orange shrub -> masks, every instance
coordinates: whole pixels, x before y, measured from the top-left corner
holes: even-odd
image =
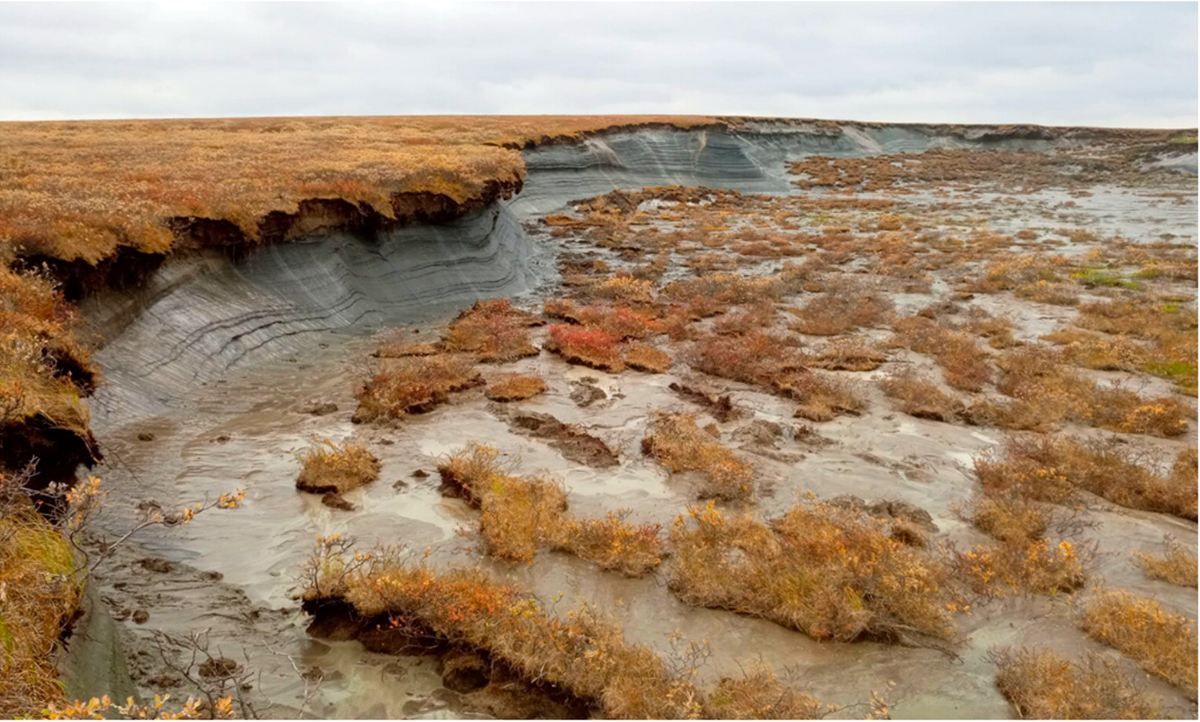
[[[1179,687],[1194,701],[1197,690],[1197,633],[1195,624],[1184,615],[1169,612],[1153,599],[1135,596],[1127,592],[1111,591],[1099,594],[1085,606],[1081,622],[1082,630],[1092,637],[1115,648],[1136,660],[1148,671]]]
[[[669,588],[686,603],[760,616],[818,639],[848,641],[868,637],[897,640],[912,633],[944,638],[954,637],[950,611],[960,606],[951,585],[951,567],[934,550],[908,546],[893,536],[886,522],[859,512],[820,502],[801,503],[767,525],[747,515],[725,515],[710,503],[705,507],[692,507],[672,525]]]
[[[997,667],[996,684],[1001,693],[1011,702],[1020,719],[1155,719],[1161,716],[1159,708],[1130,674],[1115,660],[1096,654],[1088,654],[1082,663],[1075,663],[1049,650],[1005,649],[993,654],[993,661]]]
[[[547,348],[561,356],[570,363],[578,364],[613,372],[620,372],[625,367],[620,355],[619,338],[607,331],[591,327],[556,324],[549,327],[549,341]]]
[[[748,497],[752,490],[753,469],[705,431],[698,427],[692,414],[665,414],[655,419],[642,443],[643,451],[672,473],[699,472],[704,482],[700,489],[701,498],[739,499]]]
[[[483,378],[475,371],[473,361],[466,357],[447,354],[439,354],[434,356],[405,358],[386,362],[377,373],[355,393],[359,403],[355,416],[358,421],[369,421],[379,418],[399,418],[408,414],[425,412],[448,400],[451,393],[465,390],[483,384]]]
[[[486,398],[494,401],[505,402],[524,400],[545,392],[547,388],[545,381],[539,376],[535,374],[511,374],[495,378],[489,383],[485,391]]]
[[[469,309],[461,313],[450,326],[444,341],[445,350],[456,352],[470,352],[476,354],[482,362],[506,362],[538,354],[538,349],[531,343],[527,329],[531,319],[528,314],[513,309],[510,301],[499,299],[477,302]]]
[[[364,444],[348,441],[338,444],[329,439],[319,439],[315,446],[301,455],[301,470],[296,481],[297,488],[314,493],[344,493],[378,478],[381,467],[380,463]]]

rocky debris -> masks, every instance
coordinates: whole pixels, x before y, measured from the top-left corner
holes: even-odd
[[[137,438],[139,441],[148,442],[155,440],[155,433],[147,431],[137,433]]]

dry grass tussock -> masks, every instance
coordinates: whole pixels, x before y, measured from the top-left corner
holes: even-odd
[[[836,376],[806,369],[807,359],[789,340],[757,331],[726,336],[715,334],[702,337],[693,344],[688,356],[689,364],[697,370],[708,374],[755,385],[798,402],[796,415],[815,421],[827,421],[843,414],[856,415],[865,408],[865,403],[852,384]]]
[[[174,241],[165,221],[181,216],[231,221],[250,239],[258,238],[260,221],[271,212],[293,213],[304,199],[340,199],[391,218],[396,194],[415,193],[441,195],[459,204],[482,198],[491,186],[519,187],[525,171],[517,147],[547,139],[569,138],[615,126],[655,122],[689,127],[716,123],[714,118],[665,116],[484,116],[480,117],[427,116],[421,117],[353,117],[4,123],[0,166],[7,168],[7,181],[0,193],[0,243],[23,247],[25,253],[97,263],[125,244],[147,252],[166,252]]]
[[[1114,439],[1085,441],[1067,437],[1043,436],[1012,436],[996,450],[976,458],[975,469],[986,495],[1011,495],[1026,499],[1062,504],[1075,500],[1076,490],[1088,491],[1121,506],[1170,514],[1195,521],[1197,510],[1197,484],[1194,448],[1182,452],[1169,474],[1156,471],[1147,461]]]
[[[992,654],[992,660],[997,668],[996,685],[1014,707],[1018,717],[1029,719],[1152,719],[1161,717],[1161,712],[1154,700],[1147,695],[1135,678],[1115,660],[1098,654],[1089,654],[1080,662],[1076,663],[1048,649],[1005,649]]]
[[[472,443],[463,450],[448,457],[437,467],[447,491],[480,508],[480,532],[485,552],[495,557],[523,563],[533,560],[540,548],[548,548],[567,552],[607,570],[616,570],[628,576],[641,576],[657,568],[665,554],[659,525],[627,522],[627,512],[612,512],[602,519],[581,519],[569,514],[565,489],[556,480],[513,476],[494,447]]]
[[[1109,591],[1098,594],[1085,605],[1080,622],[1083,631],[1097,640],[1115,648],[1138,662],[1143,668],[1177,686],[1194,700],[1197,692],[1197,633],[1195,624],[1184,615],[1171,612],[1163,608],[1157,601],[1121,591]]]
[[[1135,553],[1135,559],[1149,577],[1180,586],[1197,587],[1197,555],[1176,540],[1168,538],[1164,543],[1163,553],[1155,555],[1144,553]]]
[[[985,401],[976,404],[969,410],[973,421],[1018,430],[1048,430],[1068,421],[1120,432],[1169,437],[1185,434],[1194,415],[1186,403],[1174,396],[1146,397],[1120,384],[1091,381],[1070,367],[1061,353],[1045,346],[1028,346],[1005,354],[996,360],[1001,372],[996,388],[1010,399],[1001,402]]]
[[[469,356],[440,353],[436,355],[383,360],[377,373],[357,390],[356,395],[359,403],[355,416],[355,420],[365,422],[380,418],[400,418],[409,414],[425,412],[448,400],[451,393],[462,391],[484,384],[483,379],[475,369],[474,359]]]
[[[94,385],[96,373],[91,364],[87,350],[76,340],[77,314],[63,299],[50,280],[33,273],[16,273],[0,265],[0,428],[23,423],[27,419],[40,414],[49,419],[52,425],[85,436],[88,432],[89,413],[79,398]]]
[[[987,353],[981,349],[972,335],[966,332],[948,328],[922,316],[911,316],[896,320],[893,326],[896,333],[892,343],[932,357],[942,369],[944,378],[947,384],[957,389],[974,392],[979,391],[992,380],[993,373]]]
[[[300,455],[301,469],[296,481],[297,488],[314,493],[344,493],[377,479],[381,468],[380,462],[365,445],[351,441],[337,443],[329,439],[319,439],[314,446]]]
[[[73,553],[66,539],[37,513],[19,490],[5,488],[14,483],[13,478],[0,473],[0,589],[4,590],[0,608],[0,679],[0,718],[36,717],[41,709],[63,702],[63,690],[58,680],[55,651],[64,623],[75,609],[80,594]]]
[[[1056,542],[1048,536],[1051,530],[1064,525],[1052,507],[1014,495],[993,493],[977,499],[969,515],[973,525],[995,539],[993,543],[974,546],[958,556],[960,575],[969,582],[976,593],[986,596],[999,596],[1016,592],[1047,594],[1070,593],[1082,587],[1086,580],[1090,550],[1081,551],[1073,542],[1064,538]]]
[[[816,501],[801,503],[768,524],[747,515],[728,515],[710,503],[678,517],[671,531],[670,589],[685,602],[701,606],[726,609],[765,618],[818,639],[849,641],[865,637],[892,639],[926,636],[947,639],[955,636],[951,615],[960,605],[952,584],[952,568],[936,549],[910,546],[897,538],[887,521],[839,506]]]
[[[945,422],[952,422],[957,419],[963,408],[962,403],[946,393],[936,384],[919,376],[913,371],[907,369],[889,376],[880,381],[880,386],[887,396],[897,402],[897,406],[902,412],[914,417]]]
[[[664,414],[655,419],[642,443],[643,451],[672,473],[696,472],[702,479],[699,491],[700,498],[746,499],[753,490],[753,467],[719,442],[719,440],[697,425],[695,416],[688,414]]]
[[[826,292],[796,309],[788,309],[796,318],[790,325],[791,329],[807,335],[830,336],[840,335],[856,329],[878,325],[886,319],[893,309],[893,303],[877,293],[853,289],[840,288]]]
[[[357,560],[346,559],[342,548],[324,540],[310,566],[311,585],[305,594],[308,600],[339,598],[349,602],[360,615],[388,626],[390,620],[418,627],[447,644],[480,650],[529,681],[553,686],[594,708],[599,716],[614,718],[708,718],[734,715],[747,710],[746,687],[732,682],[709,697],[694,681],[695,666],[669,663],[648,648],[627,642],[618,626],[591,607],[581,606],[561,616],[548,611],[537,599],[509,585],[493,581],[480,571],[461,569],[436,571],[422,564],[410,563],[394,552],[357,553]],[[781,692],[771,704],[759,697],[756,713],[770,717],[816,717],[824,710],[813,698],[796,693],[784,693],[775,677],[764,670],[755,682],[763,689]]]
[[[446,351],[474,353],[482,362],[506,362],[537,355],[538,351],[529,338],[528,326],[535,322],[534,316],[513,308],[511,302],[505,299],[497,299],[477,302],[457,317],[450,325],[442,344]]]
[[[548,330],[549,338],[545,348],[559,355],[567,362],[616,373],[623,370],[625,365],[621,356],[620,337],[600,328],[562,324],[550,325]]]
[[[535,374],[508,374],[493,379],[488,383],[485,393],[487,398],[494,401],[505,402],[524,400],[545,392],[548,387],[542,377]]]

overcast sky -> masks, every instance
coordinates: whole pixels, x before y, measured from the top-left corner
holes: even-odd
[[[1197,11],[1195,3],[944,4],[453,4],[433,0],[420,4],[0,4],[0,119],[269,115],[458,113],[683,113],[791,116],[894,121],[1018,122],[1131,126],[1195,126],[1197,109]]]

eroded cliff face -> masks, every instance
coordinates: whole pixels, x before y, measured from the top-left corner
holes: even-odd
[[[43,254],[14,253],[9,267],[21,273],[34,273],[52,280],[68,304],[74,305],[104,296],[101,306],[120,308],[120,313],[108,313],[109,329],[131,325],[145,310],[146,290],[158,286],[164,264],[207,264],[209,272],[219,267],[226,276],[237,276],[240,267],[250,274],[264,263],[249,259],[263,249],[313,238],[362,239],[361,248],[388,249],[394,259],[405,252],[390,240],[402,236],[401,230],[418,224],[447,224],[472,215],[479,215],[520,191],[521,180],[498,180],[483,183],[481,193],[462,202],[444,194],[423,191],[398,193],[391,197],[391,215],[383,215],[369,205],[335,198],[314,198],[301,201],[294,212],[272,211],[258,221],[258,233],[251,238],[238,224],[222,218],[176,217],[163,220],[174,238],[170,251],[155,253],[124,245],[94,263],[81,259],[68,260]],[[91,467],[103,457],[91,432],[87,409],[62,395],[88,397],[96,390],[98,374],[86,352],[77,343],[55,344],[52,339],[34,338],[33,343],[42,343],[48,374],[69,384],[48,385],[50,398],[29,400],[24,409],[6,413],[0,425],[0,466],[16,472],[34,464],[29,483],[39,490],[54,482],[71,483],[79,466]],[[151,337],[138,337],[152,348],[175,336],[161,328]],[[180,343],[210,348],[200,337],[183,334]],[[254,329],[239,325],[233,341],[254,337]],[[235,306],[240,295],[235,289],[219,302]],[[246,315],[259,318],[254,301],[246,301]],[[345,297],[330,301],[329,312],[345,306]],[[102,329],[99,338],[86,338],[88,343],[112,341]],[[190,327],[176,319],[167,325],[177,330]],[[280,268],[277,273],[294,278],[294,269]],[[263,281],[263,293],[270,293],[273,282]],[[482,231],[474,234],[476,241],[488,235]],[[278,285],[287,286],[288,280],[279,278]],[[95,328],[76,332],[87,336]],[[360,258],[357,266],[370,263]]]

